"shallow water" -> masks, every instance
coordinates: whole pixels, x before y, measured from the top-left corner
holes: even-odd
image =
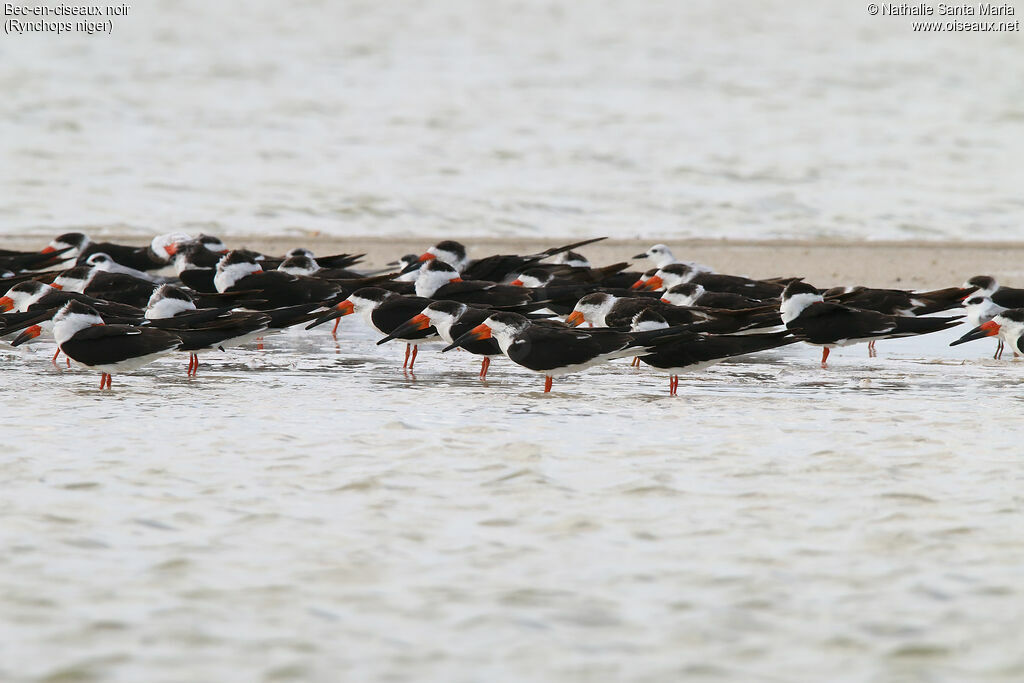
[[[1022,239],[1024,84],[1017,67],[1024,59],[1021,33],[914,34],[908,17],[870,17],[863,3],[823,2],[799,6],[783,0],[588,2],[442,0],[428,3],[308,0],[300,3],[250,1],[241,6],[194,0],[136,3],[110,35],[8,36],[0,43],[1,232],[52,234],[70,227],[146,235],[183,228],[227,235],[317,231],[333,235],[592,236],[677,238]]]
[[[667,396],[667,377],[620,362],[557,380],[552,395],[541,394],[542,378],[495,360],[487,383],[477,381],[478,362],[462,353],[421,352],[415,379],[402,375],[400,346],[377,347],[359,320],[345,320],[336,343],[326,331],[294,332],[267,339],[265,352],[245,348],[205,357],[197,380],[186,380],[184,354],[114,379],[114,391],[99,393],[97,375],[50,366],[47,343],[28,353],[0,351],[4,436],[0,610],[8,635],[0,643],[2,680],[515,680],[559,677],[574,680],[1019,680],[1024,674],[1024,554],[1019,431],[1010,417],[1020,412],[1024,362],[991,361],[988,342],[945,347],[961,330],[879,344],[880,358],[868,359],[863,345],[838,351],[828,371],[817,368],[818,350],[799,345],[682,377],[678,398]]]

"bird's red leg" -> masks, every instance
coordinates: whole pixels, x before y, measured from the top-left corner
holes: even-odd
[[[997,349],[993,358],[996,359],[1001,359],[1002,354],[1004,349],[1004,343],[1002,339],[998,339]]]
[[[545,376],[545,386],[544,393],[550,392],[552,387],[553,381],[553,376]]]
[[[868,345],[869,357],[877,357],[877,352],[875,348],[876,340],[871,340]]]
[[[490,357],[485,356],[482,362],[481,369],[479,376],[481,380],[485,379],[489,368],[490,362]]]
[[[640,367],[640,357],[638,356],[634,356],[631,365],[631,367]]]
[[[405,353],[405,360],[403,364],[403,369],[406,369],[408,366],[409,358],[411,350],[411,344],[407,343]]]
[[[112,389],[112,374],[108,373],[107,376],[107,389],[110,390]]]
[[[416,358],[418,351],[418,345],[414,344],[412,346],[412,352],[411,359],[409,365],[409,370],[413,369]]]
[[[261,351],[264,350],[263,339],[262,337],[258,337],[256,340],[257,344],[256,345],[256,349]]]
[[[105,387],[106,375],[106,373],[102,373],[104,374],[101,374],[101,380],[99,389],[102,391]]]
[[[825,346],[827,347],[823,347],[821,365],[822,369],[827,368],[827,359],[829,355],[830,351],[829,347]]]
[[[337,331],[340,323],[341,317],[337,318],[332,330],[332,336],[337,337]]]
[[[59,347],[58,348],[53,356],[51,361],[54,366],[56,366],[56,361],[61,351]]]

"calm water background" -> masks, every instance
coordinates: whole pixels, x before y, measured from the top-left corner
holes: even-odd
[[[236,234],[318,231],[340,235],[365,234],[662,237],[940,239],[1020,239],[1024,204],[1024,66],[1021,33],[914,34],[908,17],[869,17],[864,3],[756,1],[542,2],[518,1],[219,3],[167,0],[135,4],[129,16],[115,20],[112,35],[6,36],[0,46],[0,142],[4,199],[0,206],[0,230],[49,234],[69,226],[149,233],[178,227]]]
[[[800,345],[683,378],[678,399],[667,397],[667,377],[619,363],[559,381],[546,397],[540,379],[496,362],[485,385],[469,357],[422,352],[415,381],[400,371],[400,347],[378,347],[357,320],[347,320],[337,343],[323,331],[272,336],[264,353],[245,348],[205,359],[198,380],[186,381],[183,355],[114,379],[114,392],[97,392],[98,376],[49,365],[50,346],[0,353],[3,452],[0,469],[0,681],[569,680],[959,681],[1024,679],[1024,503],[1019,416],[1024,363],[989,361],[990,343],[946,347],[962,330],[880,345],[880,358],[868,359],[862,347],[844,350],[821,372],[816,351]],[[147,235],[173,227],[238,235],[445,235],[907,239],[1019,239],[1024,188],[1024,52],[1018,35],[914,35],[906,18],[868,17],[862,4],[757,2],[444,2],[144,3],[115,23],[113,36],[5,36],[0,42],[0,232],[47,235],[73,228]]]

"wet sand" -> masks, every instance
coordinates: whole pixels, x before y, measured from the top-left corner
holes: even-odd
[[[995,276],[1009,285],[1020,285],[1024,280],[1024,242],[984,242],[966,243],[913,241],[881,242],[807,241],[676,240],[667,242],[678,258],[706,263],[719,271],[756,277],[801,276],[820,286],[861,284],[875,287],[932,288],[957,285],[973,275],[986,274]],[[225,236],[228,246],[245,247],[277,255],[297,246],[310,247],[315,253],[362,252],[367,254],[363,264],[369,267],[381,267],[404,253],[420,253],[432,243],[418,237],[392,238],[358,236],[343,238],[312,233],[297,233],[278,237],[256,236]],[[473,258],[498,253],[530,253],[573,241],[573,237],[554,237],[547,240],[443,236],[464,242]],[[619,239],[609,239],[580,249],[597,266],[624,260],[631,261],[636,269],[647,269],[649,262],[630,258],[648,247],[653,242]],[[0,237],[2,248],[29,249],[41,247],[47,239],[39,236],[14,235]],[[96,240],[139,245],[144,242],[138,235],[97,235]]]

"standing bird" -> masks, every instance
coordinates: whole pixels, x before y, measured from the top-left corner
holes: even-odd
[[[870,311],[864,311],[839,304],[824,301],[822,295],[812,286],[801,281],[792,281],[785,289],[782,295],[780,310],[782,320],[788,330],[799,340],[823,347],[821,367],[827,369],[827,358],[832,348],[879,339],[912,336],[934,332],[958,325],[962,316],[942,318],[922,318],[888,315]]]
[[[981,324],[950,344],[950,347],[989,336],[997,336],[1014,350],[1015,355],[1019,352],[1024,354],[1024,347],[1021,342],[1024,334],[1024,307],[1015,309],[1006,309],[996,315],[990,320]]]
[[[180,288],[167,284],[160,286],[151,296],[145,314],[147,327],[168,331],[178,336],[183,341],[178,350],[190,353],[187,376],[192,377],[197,375],[199,364],[198,352],[235,346],[253,340],[270,327],[272,319],[268,314],[236,311],[223,308],[198,309],[190,295]]]
[[[680,373],[701,370],[728,358],[775,348],[794,343],[798,341],[785,331],[764,334],[730,335],[715,335],[697,332],[683,332],[639,358],[643,363],[670,373],[669,395],[677,395]],[[647,310],[637,314],[632,323],[632,330],[639,332],[669,328],[668,322],[658,312]]]
[[[524,316],[515,313],[497,312],[489,316],[485,321],[454,340],[444,351],[460,346],[469,341],[479,341],[492,337],[497,340],[500,349],[511,361],[528,369],[545,375],[545,394],[551,391],[554,377],[588,368],[612,359],[638,355],[669,339],[677,331],[672,328],[648,332],[626,333],[602,329],[582,330],[535,324]]]
[[[112,384],[112,374],[136,369],[180,347],[183,341],[177,336],[165,331],[129,325],[107,325],[93,307],[73,299],[60,309],[53,319],[53,334],[59,348],[74,362],[102,373],[100,387],[110,389]]]

